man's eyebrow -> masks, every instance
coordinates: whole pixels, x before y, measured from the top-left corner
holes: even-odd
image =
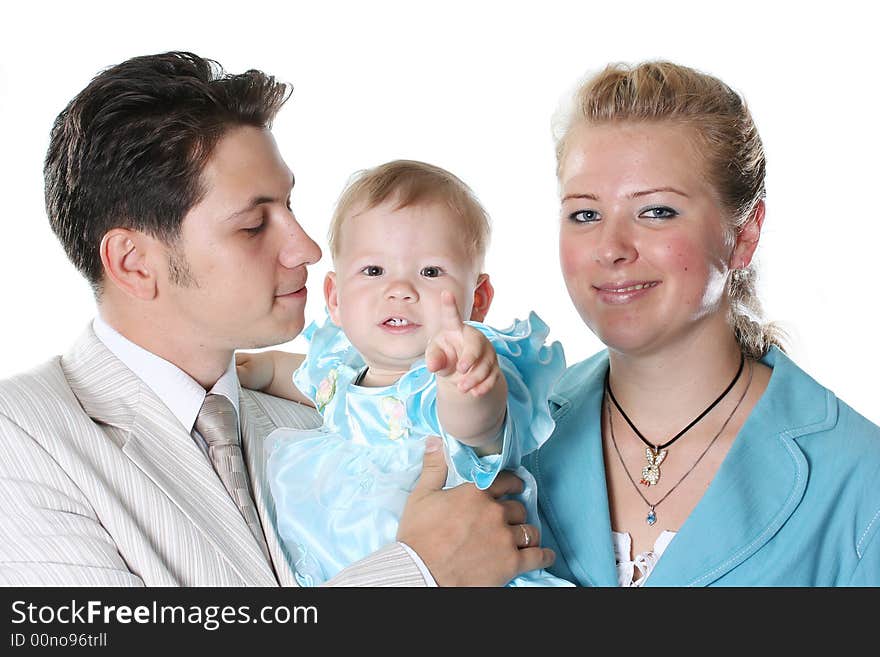
[[[230,221],[242,215],[252,211],[262,204],[281,202],[287,199],[280,199],[276,197],[264,196],[258,196],[251,199],[246,205],[246,206],[230,214],[224,221]],[[295,176],[291,175],[291,191],[295,185]]]

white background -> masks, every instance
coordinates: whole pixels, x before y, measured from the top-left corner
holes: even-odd
[[[0,377],[9,376],[68,348],[94,313],[90,289],[66,259],[47,224],[42,199],[42,163],[53,118],[100,69],[136,55],[183,48],[217,60],[231,73],[258,67],[295,86],[294,96],[276,121],[275,136],[297,179],[293,209],[308,232],[324,247],[326,226],[338,193],[352,171],[395,158],[423,159],[450,169],[473,187],[494,219],[494,235],[486,265],[497,291],[489,322],[502,326],[534,309],[545,319],[573,363],[601,348],[571,307],[558,270],[556,249],[558,209],[550,120],[560,101],[582,76],[610,62],[665,58],[716,74],[746,96],[763,137],[768,159],[768,213],[759,254],[760,288],[768,317],[780,321],[791,337],[789,351],[804,369],[873,421],[880,423],[877,280],[880,203],[878,196],[878,37],[866,3],[844,0],[831,3],[726,2],[476,2],[190,2],[7,2],[0,17],[0,179],[2,183]],[[312,269],[307,318],[322,314],[320,281],[330,262],[327,257]]]

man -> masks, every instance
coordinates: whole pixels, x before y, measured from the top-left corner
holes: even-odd
[[[45,166],[46,202],[51,225],[71,260],[90,282],[97,300],[98,316],[68,353],[0,384],[0,579],[5,585],[180,585],[184,586],[297,585],[295,569],[274,528],[274,509],[264,481],[264,438],[276,426],[314,428],[321,420],[311,408],[239,388],[233,351],[290,341],[303,328],[307,267],[320,259],[320,249],[300,228],[289,208],[294,179],[279,153],[268,128],[288,95],[286,86],[257,71],[227,76],[216,63],[185,52],[130,59],[99,74],[56,118]],[[447,470],[435,440],[426,451],[423,473],[400,522],[399,540],[340,573],[332,585],[501,585],[520,572],[549,565],[553,553],[537,547],[537,529],[526,524],[523,506],[500,497],[520,489],[521,482],[507,472],[486,493],[469,486],[441,491]]]

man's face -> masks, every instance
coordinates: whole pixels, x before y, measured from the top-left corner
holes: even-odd
[[[218,143],[202,174],[202,181],[207,191],[202,200],[189,211],[182,222],[180,238],[169,250],[168,268],[160,273],[159,295],[175,331],[184,335],[168,336],[210,350],[226,350],[263,347],[289,341],[303,329],[307,274],[306,266],[319,260],[322,252],[297,222],[289,207],[294,177],[283,161],[270,131],[253,127],[236,127],[227,132]]]

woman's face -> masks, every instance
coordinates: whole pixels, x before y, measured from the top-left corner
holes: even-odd
[[[713,188],[706,180],[705,167],[691,128],[667,123],[618,123],[593,126],[582,125],[573,127],[560,173],[562,196],[560,240],[561,267],[571,299],[586,324],[610,349],[634,355],[647,354],[671,345],[684,344],[698,332],[710,340],[729,332],[725,286],[734,252],[733,240],[725,238],[724,211]]]

